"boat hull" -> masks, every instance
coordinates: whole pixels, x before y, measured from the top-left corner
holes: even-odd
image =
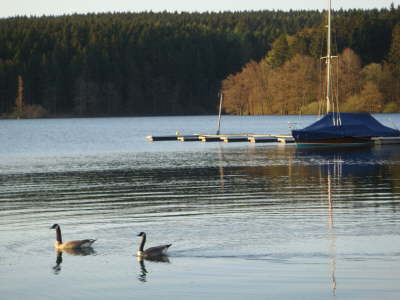
[[[319,139],[295,139],[295,141],[296,145],[301,146],[357,146],[369,144],[374,143],[374,141],[369,137],[363,138],[347,137],[343,137],[341,138]]]
[[[337,146],[345,146],[373,144],[374,142],[374,137],[395,137],[400,136],[400,131],[383,125],[369,114],[365,113],[340,113],[341,124],[338,126],[334,119],[339,116],[339,114],[329,113],[305,128],[292,130],[292,135],[297,145],[326,146],[334,145]]]

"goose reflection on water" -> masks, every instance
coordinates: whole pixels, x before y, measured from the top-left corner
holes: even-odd
[[[61,272],[61,265],[63,261],[63,252],[65,252],[70,255],[75,256],[83,256],[92,255],[96,254],[95,250],[91,247],[87,247],[85,248],[79,248],[75,249],[73,248],[69,248],[61,250],[56,249],[56,263],[52,268],[54,274],[57,275]]]
[[[149,258],[137,257],[137,261],[139,262],[140,270],[140,272],[137,278],[138,278],[139,281],[144,283],[147,282],[147,274],[149,273],[146,268],[144,260],[157,263],[170,263],[169,257],[166,255],[161,255],[161,256]]]

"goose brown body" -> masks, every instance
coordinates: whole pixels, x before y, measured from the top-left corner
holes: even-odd
[[[139,248],[136,254],[139,258],[143,257],[144,258],[150,258],[159,257],[167,254],[165,253],[172,244],[167,244],[148,248],[144,251],[144,247],[146,240],[146,235],[143,231],[137,235],[142,237],[142,240]]]
[[[50,229],[55,229],[56,231],[56,237],[55,248],[59,250],[68,249],[77,249],[91,247],[92,245],[96,240],[94,239],[74,240],[63,243],[62,240],[61,230],[59,225],[58,224],[54,224]]]

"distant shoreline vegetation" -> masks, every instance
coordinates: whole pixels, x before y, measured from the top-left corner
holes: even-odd
[[[325,13],[317,11],[253,11],[247,12],[195,13],[115,13],[59,16],[55,17],[19,17],[0,19],[0,116],[22,118],[56,116],[95,116],[212,114],[217,111],[218,93],[224,91],[224,112],[232,114],[283,114],[316,113],[321,88],[318,77],[322,67],[319,58],[324,52],[323,38]],[[334,13],[334,41],[340,58],[338,68],[340,74],[339,81],[342,111],[400,112],[400,7],[392,7],[378,10],[341,10]],[[19,96],[20,79],[23,83],[23,98]]]

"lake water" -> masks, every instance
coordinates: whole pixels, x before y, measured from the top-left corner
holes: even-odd
[[[0,120],[0,299],[188,299],[332,299],[400,299],[400,146],[391,146],[339,149],[298,149],[293,145],[237,143],[165,142],[147,142],[146,135],[169,135],[179,131],[183,134],[215,132],[216,116],[105,118],[25,120]],[[222,133],[289,133],[288,122],[301,122],[300,127],[315,121],[315,116],[299,117],[257,116],[252,117],[223,116]],[[48,228],[55,223],[61,224],[64,240],[90,238],[97,239],[91,253],[55,253],[54,248],[55,233]],[[140,241],[136,234],[146,231],[148,247],[172,242],[168,262],[136,261],[135,252]],[[400,115],[377,115],[378,119],[388,126],[400,125]]]

